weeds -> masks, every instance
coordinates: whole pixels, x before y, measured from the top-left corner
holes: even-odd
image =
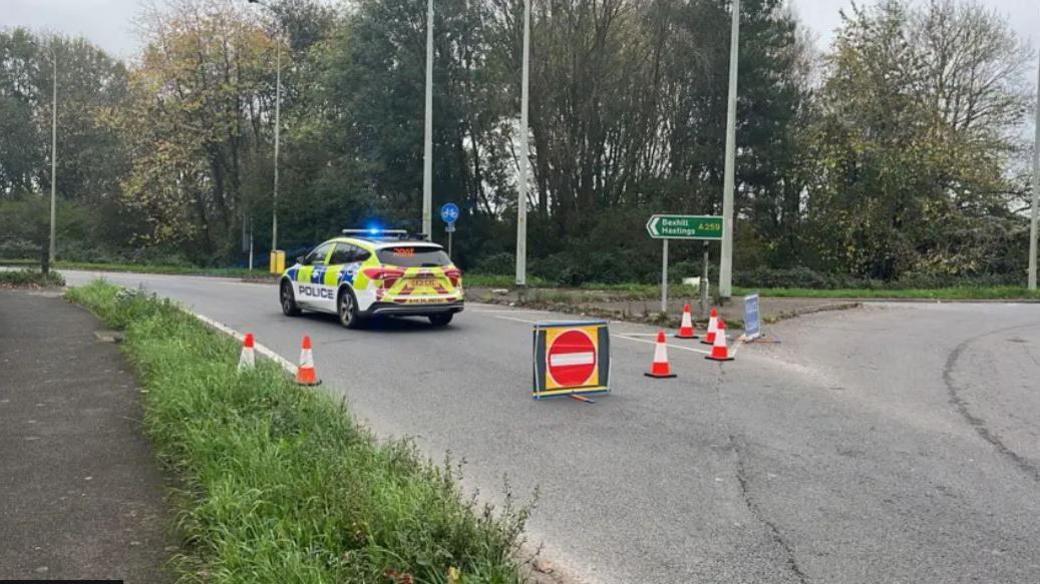
[[[63,277],[59,272],[51,271],[45,274],[38,270],[23,269],[25,270],[0,271],[0,288],[9,287],[25,287],[30,288],[53,287],[61,287],[65,286],[65,281]]]
[[[255,371],[236,375],[237,344],[212,332],[168,302],[100,282],[70,290],[68,297],[87,306],[113,327],[126,328],[124,348],[137,367],[145,388],[145,424],[162,461],[183,481],[176,498],[179,509],[177,524],[186,548],[176,562],[182,582],[231,583],[448,583],[458,569],[462,583],[514,583],[522,580],[516,560],[519,540],[529,509],[509,503],[498,512],[462,495],[457,467],[434,465],[422,459],[410,442],[380,443],[327,394],[298,388],[272,363],[261,361]]]

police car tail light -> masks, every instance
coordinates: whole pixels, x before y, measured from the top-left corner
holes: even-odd
[[[381,282],[381,286],[385,289],[390,288],[396,283],[396,281],[404,276],[404,271],[394,268],[368,268],[362,271],[369,279]]]
[[[449,279],[451,283],[454,287],[458,287],[461,283],[462,275],[462,271],[457,268],[451,268],[444,271],[445,276]]]

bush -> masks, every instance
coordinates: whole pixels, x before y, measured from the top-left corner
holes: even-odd
[[[478,261],[475,266],[473,271],[485,275],[510,275],[515,273],[516,263],[514,254],[500,252],[485,257]]]
[[[30,288],[51,287],[61,287],[65,286],[65,280],[61,274],[53,270],[45,274],[40,271],[25,269],[26,270],[8,271],[0,271],[0,287],[26,287]]]
[[[758,268],[750,271],[737,272],[734,277],[734,285],[750,288],[795,288],[828,289],[860,286],[848,286],[848,280],[842,278],[821,273],[805,267],[785,269]]]
[[[898,280],[888,281],[875,280],[848,275],[823,273],[804,267],[782,269],[758,268],[753,270],[737,272],[734,277],[734,284],[743,288],[794,288],[824,290],[853,289],[864,290],[901,290],[922,289],[929,290],[967,287],[972,288],[1021,285],[1024,278],[1017,275],[994,275],[960,276],[948,274],[920,272],[903,274]]]

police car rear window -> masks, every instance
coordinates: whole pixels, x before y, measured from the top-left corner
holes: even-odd
[[[405,245],[379,249],[376,254],[380,262],[387,265],[409,268],[410,267],[439,267],[449,265],[451,261],[446,252],[440,247]]]

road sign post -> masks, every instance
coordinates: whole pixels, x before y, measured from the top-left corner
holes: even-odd
[[[460,208],[455,204],[449,202],[442,206],[440,213],[442,219],[446,225],[445,229],[448,236],[448,256],[452,257],[452,246],[453,234],[456,230],[455,225],[460,215]]]
[[[662,248],[662,263],[661,298],[661,312],[663,313],[667,312],[667,299],[668,277],[668,239],[663,239]]]
[[[668,262],[668,240],[673,239],[716,241],[722,241],[724,232],[724,225],[723,218],[719,216],[703,216],[654,214],[645,225],[651,238],[663,240],[662,247],[661,313],[667,312]]]

